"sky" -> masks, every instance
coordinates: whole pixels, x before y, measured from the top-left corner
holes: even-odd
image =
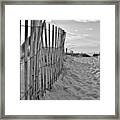
[[[66,47],[69,50],[73,50],[73,52],[77,52],[82,53],[80,52],[90,53],[99,52],[100,50],[100,21],[98,20],[53,20],[49,23],[54,24],[60,27],[66,31],[65,49]]]

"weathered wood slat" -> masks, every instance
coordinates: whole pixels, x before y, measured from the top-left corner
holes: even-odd
[[[41,66],[45,65],[44,64],[44,62],[43,57],[44,57],[43,54],[44,45],[43,44],[43,24],[42,22],[42,26],[41,39]],[[44,69],[45,68],[41,67],[41,95],[43,98],[44,94]]]
[[[57,53],[56,55],[57,49],[57,25],[55,28],[55,53],[54,51],[55,57],[55,63],[57,62]],[[55,67],[54,65],[55,69],[55,81],[57,81],[57,64],[55,64]]]
[[[50,50],[50,90],[52,87],[52,54]]]
[[[54,58],[53,52],[54,44],[54,27],[53,25],[52,36],[52,46],[51,59],[51,67],[52,75],[51,73],[52,77],[52,85],[53,87],[54,75],[54,70],[53,66]]]
[[[20,19],[20,63],[21,61],[22,62],[21,60],[22,54],[21,41],[21,21]],[[20,100],[22,96],[21,94],[22,90],[22,74],[23,76],[22,72],[20,72]],[[21,62],[20,64],[20,71],[22,68]]]
[[[49,43],[48,54],[48,64],[50,64],[50,24],[48,24],[48,39]],[[50,80],[51,75],[50,66],[48,68],[48,89],[50,89],[51,83],[51,78]]]
[[[37,62],[38,64],[37,65],[38,69],[37,67],[38,71],[38,76],[37,87],[37,91],[39,91],[40,91],[41,83],[41,70],[40,66],[41,62],[40,58],[41,56],[41,48],[40,50],[41,46],[41,39],[40,35],[41,37],[42,27],[42,20],[40,20],[38,24],[39,28],[38,26],[38,39],[37,37],[38,41],[38,47],[37,45],[38,55]],[[40,99],[40,92],[39,93],[37,92],[37,98]]]
[[[49,68],[49,89],[53,88],[52,87],[52,76],[51,73],[52,75],[51,66],[51,54],[50,49],[51,51],[50,47],[51,49],[50,43],[51,39],[50,41],[50,23],[48,27],[48,31],[49,43],[49,47],[48,56],[49,54],[48,60],[50,65]]]
[[[48,54],[47,54],[48,52],[47,47],[49,50],[48,46],[49,47],[47,44],[49,42],[46,40],[50,38],[47,38],[47,32],[46,23],[44,23],[45,35],[45,50],[46,48],[45,57],[45,63],[47,66],[48,62]],[[45,76],[46,80],[45,83],[46,81],[46,86],[45,84],[47,90],[49,82],[49,76],[48,78],[49,75],[48,70],[48,66],[45,67],[46,72]]]
[[[28,85],[27,84],[27,44],[28,30],[28,20],[25,20],[25,52],[24,50],[25,55],[25,59],[23,60],[25,60],[24,69],[24,75],[25,79],[24,77],[25,83],[25,100],[27,100],[27,91],[26,93]]]
[[[54,48],[54,25],[52,25],[52,48]]]
[[[42,72],[43,76],[43,94],[42,92],[43,96],[46,88],[46,83],[44,82],[46,82],[45,78],[45,74],[46,70],[45,72],[45,67],[42,67],[43,73]],[[42,58],[43,62],[42,60],[42,66],[46,65],[45,64],[45,56],[42,52]]]
[[[32,26],[31,28],[31,36],[30,49],[30,86],[33,87],[33,57],[32,59],[33,53],[33,35],[34,37],[32,30]],[[32,89],[30,89],[30,99],[32,99]],[[31,22],[31,27],[32,25],[32,20]]]
[[[60,49],[58,52],[58,59],[57,57],[58,61],[58,73],[57,73],[59,77],[60,67]],[[61,47],[60,46],[60,28],[58,28],[58,40],[57,44],[58,42],[58,47]],[[59,49],[60,48],[58,48],[58,49]]]
[[[35,32],[34,30],[35,34],[34,43],[34,97],[33,95],[34,99],[36,99],[37,93],[36,94],[37,90],[37,77],[38,79],[37,74],[37,42],[38,44],[37,37],[38,34],[37,27],[34,28]],[[36,27],[37,25],[37,21],[34,20],[33,22]]]
[[[50,24],[48,24],[48,33],[49,45],[49,50],[50,48]]]
[[[47,85],[47,90],[49,90],[49,79],[50,81],[49,76],[49,66],[47,66]],[[48,55],[46,55],[47,57],[47,65],[49,64],[49,53],[48,50],[46,54]]]
[[[31,94],[31,99],[35,98],[34,97],[33,95],[34,91],[34,56],[33,58],[34,54],[34,42],[35,44],[34,40],[35,36],[35,32],[33,31],[35,31],[34,27],[34,23],[32,19],[31,24],[31,35],[32,33],[31,40],[31,87],[32,85]]]
[[[44,23],[45,36],[45,46],[47,49],[47,32],[46,27],[46,23]]]
[[[44,94],[44,74],[43,67],[41,67],[41,94],[42,98]],[[43,57],[41,53],[41,66],[43,62]]]
[[[41,47],[44,48],[43,39],[43,31],[44,23],[43,21],[42,25],[41,38]]]
[[[40,21],[36,21],[36,27],[37,25],[36,30],[36,76],[35,74],[36,78],[36,89],[35,87],[36,91],[36,96],[35,94],[37,100],[38,98],[38,93],[37,93],[39,88],[38,84],[39,86],[39,66],[38,62],[39,64],[38,58],[39,60],[39,55],[38,51],[39,47],[39,40],[40,26]]]

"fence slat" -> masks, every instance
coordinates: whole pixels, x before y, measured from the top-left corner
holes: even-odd
[[[21,97],[22,87],[22,70],[21,72],[22,67],[21,63],[20,64],[20,100],[22,96]],[[20,21],[20,62],[21,62],[22,52],[21,41],[21,19]]]
[[[52,25],[52,49],[54,46],[54,25]]]
[[[48,45],[47,47],[47,32],[46,23],[44,23],[45,35],[45,45],[46,43],[45,47],[45,51],[46,49],[45,54],[45,63],[47,66],[48,62],[48,54],[46,53],[48,53],[47,49]],[[46,65],[45,69],[46,68],[45,70],[46,72],[45,76],[46,75],[45,77],[46,79],[45,83],[46,81],[46,85],[45,86],[47,90],[49,82],[49,78],[48,75],[49,77],[48,68]],[[50,39],[49,37],[48,39]],[[49,46],[50,46],[50,45],[49,44]],[[48,49],[49,49],[50,48],[48,48]]]
[[[32,88],[33,86],[33,81],[32,76],[33,78],[32,74],[33,76],[33,60],[32,55],[33,57],[33,50],[32,52],[33,48],[33,21],[31,19],[31,26],[30,33],[31,37],[29,38],[31,38],[30,42],[31,40],[30,45],[30,87]],[[31,89],[30,90],[30,101],[32,98],[32,89]]]
[[[48,33],[49,45],[49,50],[50,48],[50,24],[48,24]]]
[[[52,68],[52,85],[54,83],[55,75],[54,77],[55,71],[54,64],[55,54],[54,54],[55,42],[54,44],[55,40],[54,41],[55,37],[54,30],[54,25],[52,25],[52,65],[53,63]]]
[[[42,25],[41,38],[41,47],[43,48],[44,47],[43,40],[43,31],[44,23],[43,21]]]
[[[38,57],[37,61],[38,63],[37,68],[38,66],[37,70],[38,68],[38,76],[37,87],[37,91],[39,91],[37,94],[38,99],[40,99],[40,93],[41,89],[40,91],[41,83],[41,71],[40,67],[41,61],[40,59],[41,55],[41,39],[40,35],[41,37],[42,27],[42,20],[40,20],[38,26],[39,26],[38,31],[38,49],[37,47],[38,51]]]
[[[46,23],[44,23],[45,36],[45,46],[47,49],[47,32],[46,27]]]
[[[25,79],[24,77],[25,83],[25,100],[27,100],[27,91],[26,93],[28,85],[27,84],[27,44],[28,30],[28,20],[25,20],[25,49],[24,54],[25,52],[25,58],[24,71],[24,75]]]

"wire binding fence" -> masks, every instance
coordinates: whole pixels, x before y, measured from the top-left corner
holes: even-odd
[[[56,26],[45,22],[47,21],[39,20],[29,20],[31,21],[26,20],[24,21],[25,25],[21,25],[21,20],[20,23],[20,70],[20,99],[23,100],[36,100],[43,99],[46,92],[46,91],[51,89],[53,85],[58,79],[61,73],[63,66],[64,46],[65,39],[66,35],[66,32],[60,28],[59,28]],[[21,43],[21,36],[22,30],[21,32],[21,27],[24,27],[24,37],[25,39],[23,43]],[[30,32],[29,36],[28,34],[28,29]],[[30,26],[28,26],[28,21],[30,24]]]

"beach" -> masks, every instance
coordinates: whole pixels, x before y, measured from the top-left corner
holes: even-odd
[[[46,94],[44,97],[45,100],[99,100],[100,98],[100,56],[96,57],[84,57],[78,56],[80,57],[75,57],[68,55],[67,54],[64,58],[64,66],[61,74],[57,82],[56,81],[49,92],[48,90]]]

